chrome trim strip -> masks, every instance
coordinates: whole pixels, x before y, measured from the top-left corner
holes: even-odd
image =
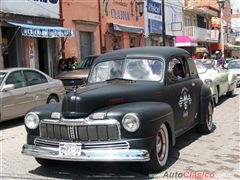
[[[72,126],[89,125],[116,125],[120,124],[117,120],[113,119],[97,120],[91,120],[91,121],[86,118],[84,119],[74,119],[74,121],[73,121],[70,119],[64,119],[63,121],[63,119],[56,121],[54,121],[50,119],[42,119],[40,123],[51,124],[64,125],[68,126]]]
[[[149,161],[150,159],[149,153],[147,150],[137,149],[99,149],[95,150],[89,149],[82,149],[81,156],[77,157],[64,157],[59,155],[59,153],[58,148],[39,147],[34,145],[32,145],[24,144],[22,148],[22,154],[36,157],[40,158],[56,160],[71,161],[89,161],[100,162],[104,161],[105,162],[109,161],[120,162],[140,162]]]
[[[129,149],[130,147],[129,143],[126,141],[105,141],[101,142],[81,142],[83,147],[83,149],[92,148],[110,148],[114,149],[116,148]],[[37,146],[55,146],[59,146],[60,141],[49,140],[47,139],[37,138],[34,140],[34,144]],[[67,141],[61,141],[64,142],[69,142]]]

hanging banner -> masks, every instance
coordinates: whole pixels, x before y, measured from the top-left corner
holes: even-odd
[[[29,56],[30,68],[35,68],[35,55],[34,42],[33,38],[30,38],[29,45]]]

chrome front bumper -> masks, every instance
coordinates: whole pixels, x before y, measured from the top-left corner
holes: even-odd
[[[68,161],[88,161],[97,162],[101,161],[101,162],[105,161],[105,162],[109,161],[120,162],[140,162],[149,161],[150,159],[149,153],[147,150],[135,149],[95,149],[97,150],[91,149],[82,149],[81,154],[81,156],[77,157],[71,157],[67,156],[67,157],[59,155],[59,153],[58,148],[44,147],[36,146],[34,145],[24,144],[22,148],[22,154],[27,155],[45,159],[59,160]]]

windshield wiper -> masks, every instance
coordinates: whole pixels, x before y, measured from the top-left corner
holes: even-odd
[[[105,80],[108,82],[111,81],[119,80],[126,81],[135,82],[135,80],[128,79],[117,77],[119,78],[113,78]]]

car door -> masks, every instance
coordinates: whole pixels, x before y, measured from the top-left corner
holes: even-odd
[[[30,108],[36,106],[44,104],[46,104],[48,96],[49,96],[51,89],[50,84],[48,84],[48,81],[46,77],[42,74],[36,71],[32,70],[25,70],[24,73],[24,75],[26,79],[27,87],[29,88],[29,92],[27,95],[30,100],[28,105]]]
[[[167,73],[167,84],[169,87],[171,95],[170,97],[172,97],[170,101],[172,104],[174,114],[175,130],[176,134],[179,134],[189,127],[189,125],[194,122],[197,111],[196,103],[198,102],[196,97],[195,90],[196,90],[195,85],[190,76],[187,62],[186,57],[182,56],[176,56],[178,57],[174,57],[169,61]],[[177,79],[171,77],[174,76],[173,71],[173,67],[177,64],[181,64],[183,72],[183,77]]]
[[[218,71],[220,78],[219,77],[220,83],[220,89],[219,96],[220,96],[226,93],[228,90],[229,85],[228,80],[228,74],[227,70],[223,69],[218,69]]]
[[[1,99],[2,107],[1,117],[4,121],[6,119],[10,119],[22,116],[25,114],[28,108],[27,103],[28,100],[26,95],[28,92],[28,88],[26,87],[26,83],[25,79],[21,70],[17,71],[15,71],[10,73],[6,79],[4,83],[5,85],[12,84],[14,85],[14,89],[8,91],[4,91],[3,90]]]

